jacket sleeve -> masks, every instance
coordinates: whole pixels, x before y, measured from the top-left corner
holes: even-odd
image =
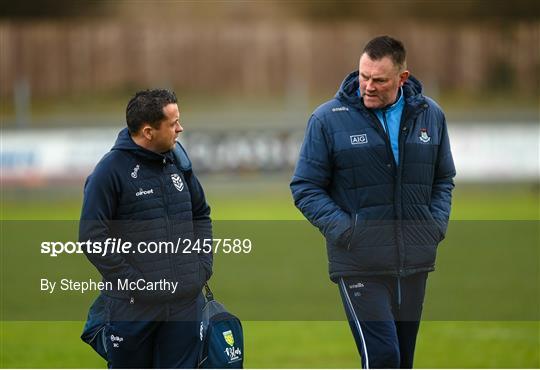
[[[443,239],[447,229],[450,215],[452,191],[454,187],[454,183],[453,179],[456,173],[450,145],[446,121],[443,114],[442,123],[441,137],[435,169],[435,173],[431,196],[430,210],[433,217],[436,221],[441,231],[441,240]]]
[[[100,163],[86,181],[84,189],[84,197],[81,216],[79,226],[79,241],[84,242],[89,240],[93,243],[98,242],[103,246],[106,239],[110,237],[114,237],[111,232],[111,226],[117,203],[118,185],[115,181],[113,175],[103,163]],[[132,266],[122,255],[111,253],[110,252],[104,255],[96,253],[89,253],[85,250],[85,254],[90,261],[107,281],[114,281],[117,279],[123,279],[136,280],[144,277],[142,273]]]
[[[308,122],[306,132],[294,174],[290,186],[294,200],[296,206],[310,222],[320,230],[329,243],[339,246],[345,246],[348,242],[352,228],[351,216],[339,207],[331,198],[328,193],[328,187],[332,180],[331,143],[320,120],[313,114]]]
[[[201,247],[204,239],[212,240],[212,224],[210,216],[211,209],[210,208],[206,201],[204,191],[199,181],[193,172],[191,170],[191,174],[188,178],[191,197],[195,238],[201,240]],[[199,255],[200,260],[206,270],[207,276],[207,280],[211,277],[212,273],[213,258],[212,249],[210,253],[200,252]]]

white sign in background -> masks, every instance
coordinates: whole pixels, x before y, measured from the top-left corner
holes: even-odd
[[[119,129],[88,128],[84,129],[51,129],[36,131],[2,131],[0,154],[2,184],[45,183],[50,180],[80,180],[88,175],[99,160],[113,145]],[[449,126],[449,130],[453,155],[458,174],[455,181],[539,181],[539,160],[540,125],[536,124],[492,124],[462,123]],[[303,136],[303,131],[278,131],[274,130],[260,131],[221,131],[211,130],[186,133],[181,136],[181,142],[185,145],[198,172],[273,171],[287,170],[291,171],[295,164]]]

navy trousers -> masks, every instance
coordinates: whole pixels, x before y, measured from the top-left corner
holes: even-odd
[[[340,292],[349,323],[362,361],[362,368],[412,368],[416,339],[420,322],[426,285],[427,273],[419,273],[406,277],[399,278],[391,276],[349,277],[340,278],[339,283]]]
[[[204,300],[202,294],[188,301],[155,304],[143,302],[132,302],[125,300],[110,298],[108,303],[109,317],[105,330],[108,366],[110,368],[196,368],[198,363],[198,357],[201,346],[200,332],[202,311]]]

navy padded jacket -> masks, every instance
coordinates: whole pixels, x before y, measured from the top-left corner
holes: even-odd
[[[411,76],[403,86],[405,105],[400,125],[399,144],[399,165],[395,163],[389,140],[375,114],[364,106],[361,98],[357,96],[358,72],[353,72],[346,77],[334,99],[319,106],[310,117],[296,168],[290,185],[295,204],[309,221],[319,229],[326,239],[330,277],[334,281],[343,276],[384,275],[406,276],[417,272],[434,270],[437,245],[444,238],[449,218],[455,169],[451,153],[445,118],[439,106],[430,98],[423,96],[421,83]]]
[[[167,291],[103,291],[110,296],[124,298],[141,298],[148,301],[163,301],[181,298],[190,298],[200,293],[203,286],[212,274],[212,254],[192,252],[183,254],[183,247],[173,253],[140,253],[135,246],[140,242],[172,241],[175,245],[178,239],[212,238],[212,229],[210,213],[202,187],[193,172],[188,157],[178,143],[176,150],[181,155],[175,156],[172,151],[160,154],[144,149],[133,142],[126,127],[120,132],[113,148],[102,158],[86,181],[84,191],[84,198],[79,230],[79,241],[102,241],[111,237],[131,242],[134,253],[108,254],[104,255],[85,253],[102,275],[105,282],[110,280],[116,289],[118,279],[157,281],[164,279],[180,283],[174,295]]]

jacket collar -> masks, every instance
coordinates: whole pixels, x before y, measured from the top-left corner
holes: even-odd
[[[117,150],[128,151],[140,157],[153,161],[167,162],[174,163],[174,157],[170,150],[164,153],[157,153],[144,148],[135,143],[132,138],[127,127],[119,132],[118,136],[114,145],[111,150]]]
[[[359,83],[358,79],[359,73],[358,71],[353,71],[346,76],[337,92],[335,96],[338,100],[360,109],[368,109],[363,105],[363,100],[357,93],[359,87]],[[404,84],[402,88],[402,95],[405,100],[405,108],[414,110],[426,101],[422,93],[423,88],[421,82],[411,75]]]

